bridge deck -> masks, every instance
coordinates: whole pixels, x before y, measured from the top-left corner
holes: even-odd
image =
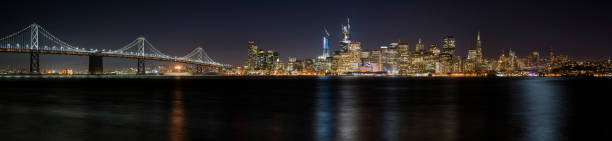
[[[118,54],[116,53],[98,52],[73,51],[51,50],[38,50],[39,53],[44,54],[56,54],[65,55],[88,56],[95,56],[112,57],[123,58],[136,59],[143,58],[143,56],[134,55]],[[146,60],[165,61],[182,63],[208,66],[221,67],[229,67],[227,66],[214,64],[210,64],[203,62],[192,61],[179,58],[164,57],[160,57],[144,56],[145,61]],[[16,49],[4,48],[0,48],[0,52],[15,53],[30,53],[35,51],[36,50],[28,49]]]

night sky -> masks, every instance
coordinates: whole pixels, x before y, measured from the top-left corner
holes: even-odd
[[[610,39],[612,32],[612,12],[606,3],[588,2],[542,1],[508,1],[500,2],[478,1],[382,1],[378,0],[368,1],[317,0],[289,1],[233,1],[229,0],[209,1],[120,1],[64,1],[60,2],[40,1],[28,1],[12,3],[4,2],[0,9],[2,16],[0,24],[0,36],[5,36],[36,22],[66,42],[79,47],[117,49],[143,35],[160,50],[172,56],[182,56],[197,46],[202,46],[212,58],[220,62],[241,66],[247,57],[247,42],[253,39],[260,48],[280,51],[281,60],[286,61],[288,56],[294,56],[299,59],[314,58],[321,54],[321,39],[323,27],[327,27],[331,34],[331,50],[338,50],[338,42],[341,38],[340,24],[345,24],[347,16],[351,18],[353,40],[360,41],[365,49],[373,49],[399,40],[415,44],[420,36],[426,44],[439,41],[443,35],[454,35],[457,41],[457,55],[466,56],[466,49],[473,49],[477,29],[481,31],[484,55],[488,58],[498,57],[502,50],[514,49],[520,57],[532,51],[540,51],[543,55],[552,47],[555,52],[569,55],[571,57],[587,57],[598,59],[611,57],[612,48]],[[65,65],[84,63],[86,68],[86,57],[43,55],[41,66],[61,67]],[[12,64],[27,66],[28,58],[26,54],[0,53],[0,67]],[[136,62],[127,60],[128,65],[136,66]]]

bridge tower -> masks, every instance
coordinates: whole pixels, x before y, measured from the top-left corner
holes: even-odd
[[[39,61],[39,55],[40,55],[39,51],[38,32],[39,25],[38,25],[35,23],[31,25],[31,33],[30,31],[31,36],[30,41],[30,45],[32,52],[30,52],[30,73],[33,74],[40,74]]]
[[[103,74],[103,56],[98,53],[95,54],[90,56],[89,57],[89,74],[94,74],[98,75],[99,74]]]
[[[144,37],[140,37],[136,40],[139,40],[138,53],[139,58],[138,59],[137,74],[140,75],[144,75],[146,73],[145,66],[145,39]]]
[[[196,64],[196,73],[203,73],[204,71],[204,65],[202,64]],[[203,52],[201,47],[199,45],[197,48],[199,51],[199,53],[196,59],[201,61],[203,58]]]

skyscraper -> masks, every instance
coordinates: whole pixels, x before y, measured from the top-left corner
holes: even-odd
[[[398,43],[391,43],[387,46],[381,46],[382,55],[382,71],[386,72],[389,74],[390,74],[394,75],[398,73],[398,66],[399,68],[398,61],[398,53],[397,49]]]
[[[436,73],[450,73],[452,72],[453,64],[454,63],[453,60],[455,52],[455,40],[453,36],[445,36],[442,41],[442,48],[441,52],[439,56],[439,64],[437,67]]]
[[[417,52],[421,52],[425,50],[424,44],[422,42],[421,38],[419,38],[418,43],[417,45],[416,43],[415,51]]]
[[[410,58],[411,52],[409,49],[409,43],[405,42],[402,42],[398,43],[397,52],[398,50],[398,57],[399,71],[400,75],[406,75],[409,73],[410,65],[411,65]]]
[[[257,64],[258,58],[257,54],[258,46],[254,44],[254,41],[249,41],[248,44],[248,57],[247,66],[248,68],[244,70],[251,71],[255,70]]]
[[[348,51],[349,49],[348,47],[351,42],[350,23],[350,19],[347,18],[347,25],[341,25],[343,34],[343,38],[340,42],[340,45],[341,51]]]
[[[443,39],[443,43],[442,48],[443,46],[443,52],[449,54],[450,56],[454,56],[455,54],[455,38],[452,36],[445,36]]]
[[[328,38],[330,35],[328,31],[326,30],[328,29],[324,29],[324,34],[322,42],[323,50],[322,58],[327,58],[332,56],[330,56],[329,47],[329,42]]]
[[[482,62],[482,56],[483,58],[482,49],[482,44],[480,38],[480,31],[477,32],[476,48],[476,55],[475,58],[476,56],[475,60],[479,63]]]

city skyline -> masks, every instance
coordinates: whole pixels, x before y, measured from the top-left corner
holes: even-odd
[[[3,9],[9,16],[0,28],[0,34],[7,35],[35,21],[48,28],[64,40],[71,41],[88,48],[118,48],[137,36],[144,36],[155,41],[162,51],[177,55],[187,52],[197,46],[201,46],[211,53],[212,58],[237,66],[244,64],[245,58],[232,58],[223,56],[244,56],[244,43],[251,40],[256,41],[260,47],[277,51],[282,53],[281,59],[285,60],[291,56],[301,59],[314,58],[321,53],[321,27],[326,27],[330,34],[330,51],[337,50],[341,33],[340,24],[344,23],[345,17],[350,17],[353,39],[360,41],[365,49],[374,49],[392,42],[400,41],[415,44],[420,37],[426,45],[433,42],[438,42],[445,35],[453,35],[456,39],[457,56],[467,57],[467,50],[475,48],[475,31],[480,30],[483,37],[484,58],[493,58],[501,54],[501,50],[514,49],[520,57],[535,51],[545,52],[551,47],[556,51],[576,58],[587,57],[594,59],[606,59],[610,57],[604,52],[610,52],[609,43],[606,39],[610,28],[602,25],[610,22],[610,17],[604,14],[598,13],[599,7],[594,4],[578,3],[576,8],[570,8],[572,4],[560,2],[547,6],[523,6],[516,4],[503,5],[487,2],[469,1],[464,3],[424,2],[332,2],[328,3],[299,1],[294,3],[269,1],[257,4],[246,2],[242,4],[228,3],[210,3],[231,9],[226,11],[211,6],[204,2],[193,2],[172,3],[168,7],[187,6],[189,10],[176,10],[136,12],[147,8],[125,9],[138,3],[130,1],[124,5],[115,2],[103,3],[95,3],[89,6],[61,11],[48,12],[47,3],[38,1],[34,6],[35,12],[23,13],[14,12],[12,7]],[[43,56],[53,63],[66,65],[71,64],[65,56]],[[508,9],[521,9],[539,14],[529,15],[524,12],[500,12],[495,8]],[[52,4],[59,7],[69,7],[80,3],[66,1]],[[343,3],[348,4],[333,10],[316,11],[315,9],[330,7]],[[145,7],[162,7],[163,2],[144,3]],[[156,15],[172,19],[161,23],[156,19]],[[2,59],[21,59],[15,55],[3,55]],[[230,16],[240,13],[248,12],[254,10],[250,16]],[[538,18],[551,18],[551,19],[528,23]],[[79,22],[63,22],[57,18],[73,21],[80,18]],[[255,4],[253,8],[242,9],[249,4]],[[85,16],[91,14],[101,14],[106,16]],[[591,24],[571,24],[577,22],[586,22]],[[276,11],[289,11],[285,14],[280,14]],[[451,13],[458,16],[449,16],[442,13]],[[588,16],[597,17],[587,20],[583,19]],[[243,24],[236,21],[252,21]],[[437,7],[429,11],[427,7]],[[3,61],[1,65],[11,65]],[[594,5],[588,9],[580,8]],[[86,11],[82,13],[74,13],[81,10]],[[21,5],[18,1],[13,5]],[[482,14],[484,10],[490,14]],[[295,8],[291,10],[282,7]],[[557,16],[547,16],[552,13]],[[134,21],[145,20],[141,23]],[[501,18],[495,16],[506,16]]]

